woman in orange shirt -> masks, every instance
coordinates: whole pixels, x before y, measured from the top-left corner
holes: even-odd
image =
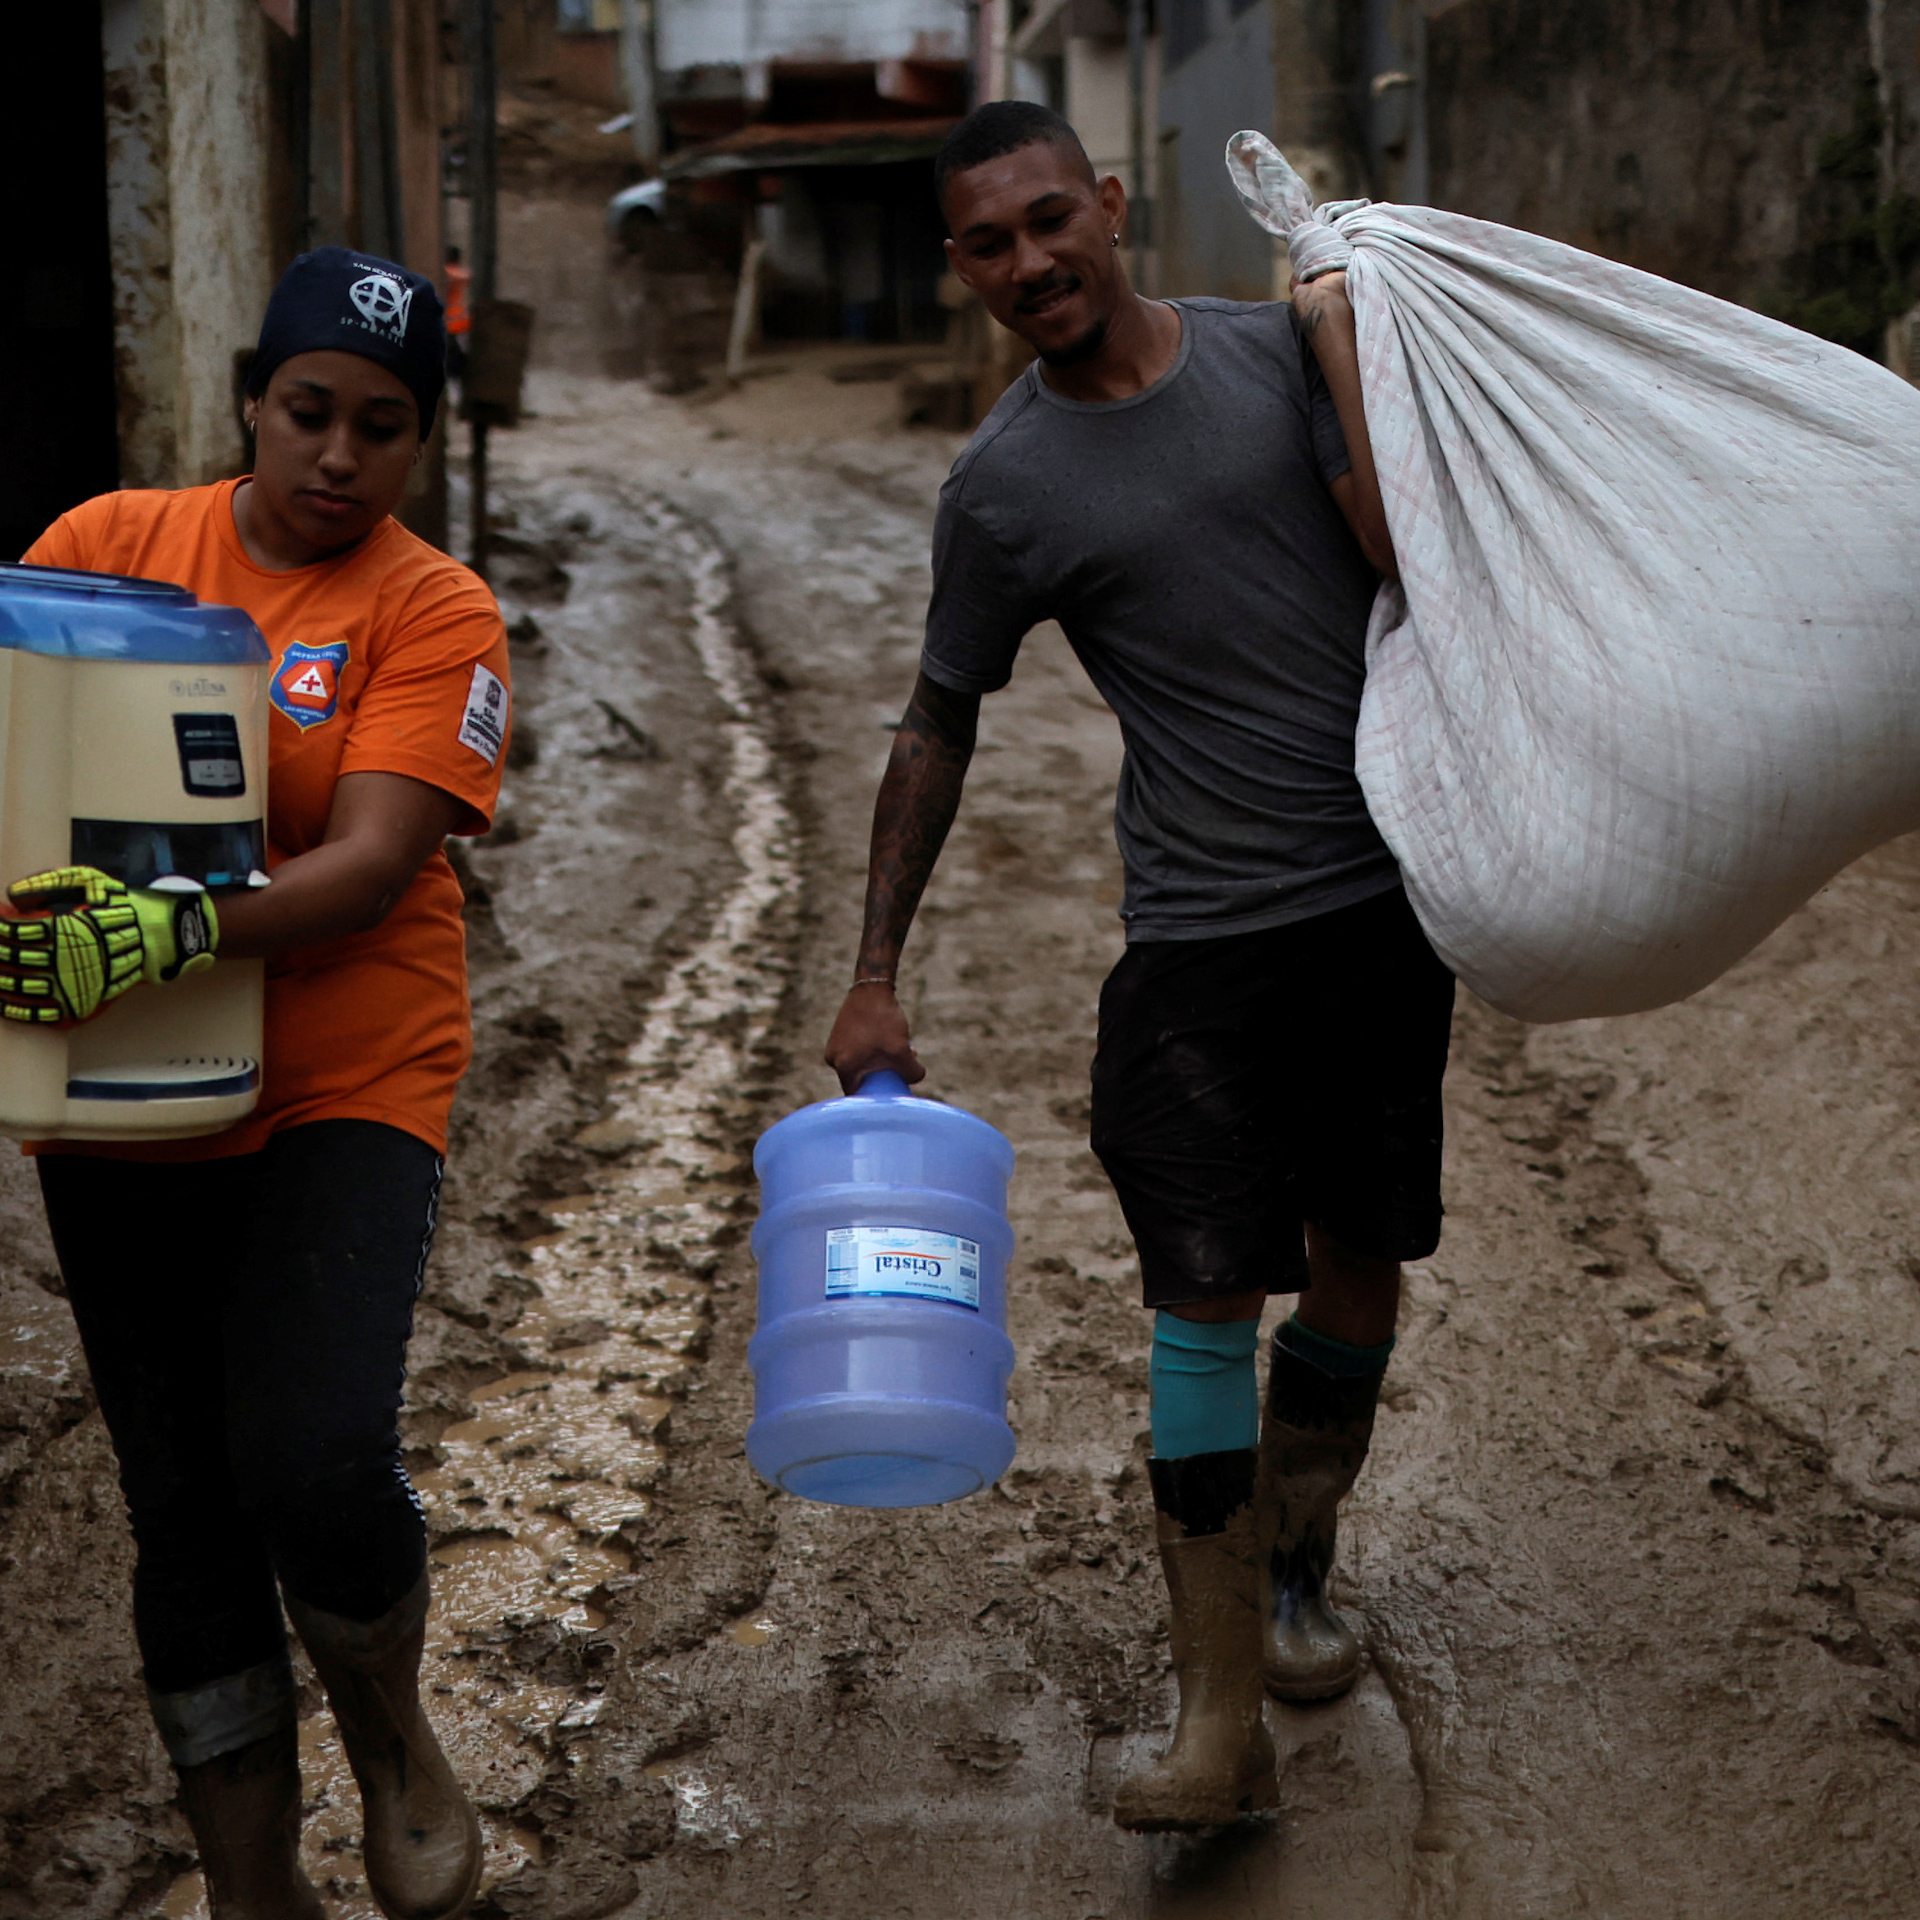
[[[55,1244],[119,1464],[137,1546],[134,1617],[155,1718],[178,1774],[217,1920],[318,1920],[324,1910],[297,1862],[300,1782],[282,1598],[326,1688],[363,1798],[367,1880],[384,1913],[426,1920],[465,1913],[479,1887],[479,1826],[420,1709],[417,1680],[428,1602],[424,1521],[403,1467],[398,1422],[412,1313],[433,1232],[451,1096],[470,1054],[460,889],[441,848],[446,836],[485,831],[497,792],[509,716],[505,635],[494,599],[477,578],[391,519],[439,407],[446,359],[441,305],[429,282],[387,261],[330,247],[296,261],[272,295],[245,401],[257,457],[250,478],[177,492],[115,492],[65,514],[25,557],[31,562],[167,580],[250,613],[272,647],[268,886],[212,896],[142,893],[85,868],[31,878],[11,890],[28,915],[0,922],[0,1016],[83,1019],[122,990],[156,991],[202,951],[269,962],[262,1095],[256,1112],[222,1135],[143,1147],[49,1144],[38,1159]]]

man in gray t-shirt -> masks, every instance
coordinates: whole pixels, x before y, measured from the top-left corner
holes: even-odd
[[[1397,888],[1398,871],[1366,809],[1352,764],[1369,612],[1379,583],[1328,488],[1352,467],[1332,399],[1290,305],[1178,300],[1179,344],[1171,367],[1142,392],[1107,402],[1069,399],[1032,365],[995,407],[943,486],[934,539],[934,586],[921,669],[953,692],[985,694],[1006,685],[1021,638],[1042,619],[1056,619],[1122,727],[1126,750],[1114,820],[1127,880],[1122,914],[1130,941],[1202,938],[1279,926]]]
[[[1149,1473],[1170,1603],[1180,1714],[1165,1757],[1121,1783],[1114,1815],[1132,1830],[1209,1828],[1278,1799],[1261,1697],[1329,1698],[1353,1684],[1359,1643],[1325,1601],[1338,1506],[1363,1463],[1398,1312],[1401,1261],[1431,1253],[1439,1234],[1440,1100],[1454,983],[1420,933],[1353,768],[1369,608],[1394,559],[1365,425],[1352,314],[1339,273],[1296,289],[1292,305],[1142,299],[1118,259],[1126,199],[1117,179],[1096,180],[1072,129],[1045,108],[1000,101],[967,117],[935,162],[952,267],[1039,356],[981,426],[941,492],[925,652],[877,804],[860,961],[826,1051],[848,1091],[878,1068],[923,1078],[893,986],[901,948],[960,798],[982,695],[1005,685],[1025,632],[1054,617],[1121,723],[1126,750],[1114,820],[1126,870],[1127,950],[1101,992],[1091,1134],[1139,1249],[1144,1304],[1154,1309]],[[1269,1293],[1304,1295],[1274,1339],[1263,1414],[1256,1381],[1257,1322]]]

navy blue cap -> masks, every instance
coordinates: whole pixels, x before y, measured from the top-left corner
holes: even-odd
[[[286,269],[270,298],[247,377],[247,393],[262,395],[274,371],[292,356],[315,351],[344,351],[365,357],[395,373],[416,397],[422,438],[430,433],[445,381],[446,340],[442,302],[431,281],[387,259],[332,245],[301,255]]]

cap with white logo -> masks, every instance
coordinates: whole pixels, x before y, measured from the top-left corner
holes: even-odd
[[[423,438],[431,429],[445,380],[445,333],[441,299],[430,281],[397,263],[343,247],[325,247],[300,256],[283,274],[270,299],[247,375],[247,392],[263,394],[275,369],[298,354],[329,350],[356,353],[395,372],[415,398]]]

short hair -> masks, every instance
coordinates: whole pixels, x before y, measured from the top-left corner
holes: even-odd
[[[937,198],[944,204],[947,187],[953,176],[1033,144],[1045,142],[1074,157],[1090,183],[1096,176],[1078,133],[1064,117],[1042,104],[1018,100],[998,100],[976,107],[947,136],[934,160],[934,185]]]

